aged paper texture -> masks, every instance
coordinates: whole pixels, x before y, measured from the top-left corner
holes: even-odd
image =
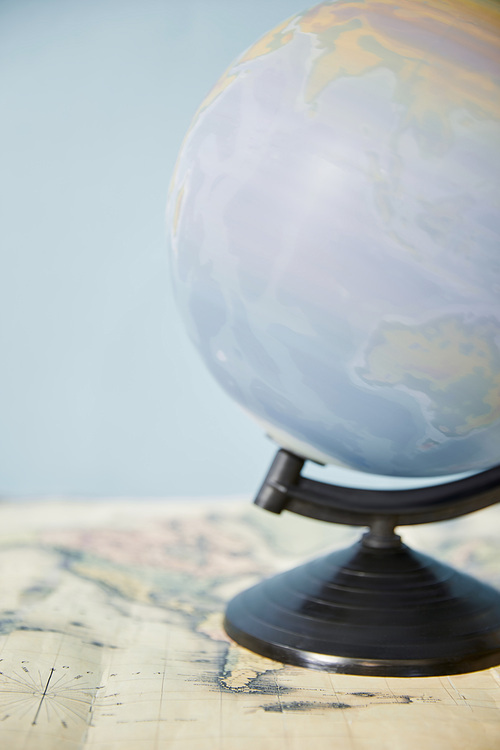
[[[170,501],[6,502],[0,505],[0,747],[10,750],[301,750],[310,746],[318,750],[496,750],[500,747],[500,669],[450,677],[409,679],[353,677],[291,667],[254,655],[230,642],[221,627],[224,604],[230,596],[266,575],[290,567],[313,555],[351,543],[360,532],[284,514],[277,518],[240,500],[217,502]],[[404,530],[404,536],[412,545],[499,587],[500,583],[500,553],[497,542],[500,508],[492,508],[459,520]]]

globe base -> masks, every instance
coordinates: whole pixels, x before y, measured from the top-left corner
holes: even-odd
[[[361,542],[346,549],[330,554],[264,581],[235,597],[228,605],[225,622],[226,632],[239,644],[266,657],[290,664],[333,672],[363,675],[404,677],[441,675],[471,672],[500,664],[500,594],[493,588],[413,550],[402,544],[397,547],[376,548]]]
[[[389,492],[350,490],[344,498],[342,488],[327,486],[299,476],[304,460],[285,451],[280,451],[255,502],[274,512],[287,508],[304,515],[371,527],[359,542],[346,549],[334,552],[263,581],[238,595],[229,602],[224,623],[227,634],[242,646],[262,655],[285,663],[333,672],[362,675],[410,677],[445,675],[476,671],[500,664],[500,591],[406,546],[394,532],[395,524],[426,522],[462,514],[497,501],[498,495],[491,487],[498,486],[498,468],[454,483],[430,488]]]

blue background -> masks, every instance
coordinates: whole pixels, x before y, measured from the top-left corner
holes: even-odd
[[[1,101],[0,136],[3,154],[0,188],[1,221],[0,326],[0,493],[14,495],[198,495],[243,494],[256,490],[275,448],[256,425],[213,384],[187,339],[172,301],[164,227],[164,207],[168,185],[183,135],[199,103],[230,62],[262,34],[303,7],[301,0],[181,0],[3,0],[0,4]],[[339,475],[349,485],[349,471]]]

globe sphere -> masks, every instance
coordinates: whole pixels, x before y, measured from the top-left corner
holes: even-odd
[[[500,462],[500,6],[497,2],[462,0],[337,0],[320,4],[278,25],[234,62],[202,103],[184,140],[170,187],[167,217],[176,298],[192,340],[215,379],[282,446],[314,460],[392,476],[437,477],[463,471],[479,471]]]

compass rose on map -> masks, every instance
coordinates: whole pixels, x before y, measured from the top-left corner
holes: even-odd
[[[44,670],[30,667],[29,661],[25,660],[20,663],[19,667],[7,673],[0,670],[0,722],[10,719],[27,720],[33,725],[54,721],[66,728],[72,723],[88,722],[89,716],[98,686],[92,684],[93,671],[80,674],[72,674],[69,666],[54,667]]]

